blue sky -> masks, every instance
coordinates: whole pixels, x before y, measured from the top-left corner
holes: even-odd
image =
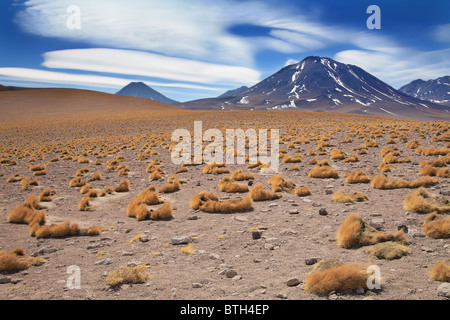
[[[95,0],[1,0],[0,5],[0,84],[33,87],[65,87],[89,89],[114,93],[131,81],[142,81],[169,97],[179,101],[218,96],[225,91],[244,85],[251,86],[289,64],[297,62],[310,55],[326,56],[341,62],[357,65],[396,88],[418,78],[426,80],[450,74],[450,0],[398,0],[394,1],[360,0],[277,1],[195,0]],[[370,5],[377,5],[381,10],[381,29],[367,29],[366,22],[370,15],[366,11]]]

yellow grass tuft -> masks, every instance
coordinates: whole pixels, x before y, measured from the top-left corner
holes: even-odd
[[[338,230],[337,235],[337,243],[340,247],[347,248],[355,248],[379,243],[389,241],[394,241],[403,244],[407,244],[406,235],[402,230],[395,232],[381,232],[372,227],[355,213],[350,213]]]
[[[393,179],[389,179],[384,175],[377,175],[372,179],[371,186],[376,189],[388,189],[411,188],[417,188],[427,186],[431,186],[439,183],[434,179],[430,177],[422,177],[416,180],[410,181],[405,180],[401,178],[395,180]]]
[[[58,193],[53,189],[45,189],[39,196],[38,201],[41,202],[49,202],[53,200],[53,197]]]
[[[115,270],[108,274],[106,280],[107,284],[111,287],[117,287],[123,284],[133,284],[144,283],[150,276],[145,272],[147,267],[144,263],[140,265],[128,267],[128,266]]]
[[[172,177],[169,178],[169,184],[160,188],[159,192],[162,193],[172,193],[180,190],[181,186],[180,180],[172,176]]]
[[[408,254],[409,250],[406,246],[392,241],[389,241],[377,244],[370,250],[369,256],[373,258],[384,259],[389,260],[398,259]]]
[[[450,215],[438,215],[435,211],[429,215],[426,218],[423,225],[422,232],[426,235],[433,238],[438,239],[446,239],[450,238]]]
[[[263,190],[263,184],[256,184],[256,185],[252,187],[249,194],[253,201],[261,201],[272,200],[281,198],[281,194],[272,192],[267,190]]]
[[[439,262],[434,265],[431,269],[429,273],[432,280],[444,282],[450,282],[450,261],[445,262],[447,263],[441,262]]]
[[[366,271],[366,267],[355,263],[350,264],[343,264],[335,266],[331,266],[323,270],[317,270],[310,273],[305,281],[305,289],[310,292],[320,295],[326,295],[333,291],[339,292],[352,290],[356,290],[358,287],[367,288],[367,280],[369,276]]]
[[[311,195],[311,191],[309,187],[297,187],[299,188],[295,189],[294,194],[301,197],[307,196]]]
[[[359,171],[349,172],[351,173],[346,173],[343,175],[346,180],[347,183],[355,184],[356,183],[369,183],[371,180],[364,170],[357,170]]]
[[[191,199],[190,204],[193,209],[199,209],[202,211],[210,213],[229,213],[246,211],[254,209],[252,208],[253,201],[249,194],[246,197],[234,200],[219,201],[218,196],[214,194],[209,192],[203,191],[198,194]]]
[[[269,178],[268,181],[269,184],[272,185],[273,192],[279,192],[284,191],[289,192],[293,192],[296,186],[294,182],[288,180],[281,175],[279,174],[275,174]]]
[[[252,173],[245,173],[241,171],[243,170],[237,170],[233,172],[230,178],[235,181],[252,180],[254,179],[254,174]]]
[[[356,191],[347,194],[342,190],[339,191],[334,193],[333,196],[333,200],[337,202],[344,203],[364,202],[369,200],[368,196],[360,192]]]
[[[85,185],[86,185],[87,182],[80,177],[76,177],[72,179],[69,184],[71,188],[72,187],[81,187]]]
[[[119,186],[115,187],[114,191],[117,192],[126,192],[130,191],[130,184],[128,179],[124,179]]]
[[[26,250],[21,247],[17,247],[17,248],[6,253],[4,250],[0,251],[0,272],[16,272],[21,271],[27,269],[32,266],[38,266],[42,264],[48,262],[44,259],[39,257],[34,257],[27,255]]]
[[[223,177],[220,181],[218,185],[220,191],[230,193],[242,193],[250,191],[248,185],[246,185],[240,184],[236,182],[229,177]]]
[[[450,203],[446,198],[442,197],[432,197],[423,187],[418,189],[407,195],[404,200],[404,208],[407,210],[412,212],[425,214],[437,211],[435,212],[441,213],[450,212]]]
[[[313,169],[309,172],[308,176],[312,178],[338,178],[339,176],[338,172],[334,169],[333,169],[328,161],[329,160],[323,160],[319,162],[318,162]]]

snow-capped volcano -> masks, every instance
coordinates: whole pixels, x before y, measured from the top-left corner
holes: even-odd
[[[341,63],[329,58],[310,56],[298,63],[285,67],[247,90],[231,96],[219,99],[204,99],[181,104],[182,108],[203,109],[212,108],[229,110],[236,109],[259,109],[270,110],[274,109],[324,111],[330,111],[376,115],[383,115],[395,117],[420,119],[423,112],[423,118],[433,118],[436,113],[450,116],[450,108],[429,103],[411,97],[395,89],[357,66]],[[247,104],[242,104],[242,99],[246,100]]]
[[[399,91],[411,96],[417,98],[440,104],[450,104],[450,76],[446,76],[431,80],[425,81],[420,79],[412,81],[412,82],[400,88]]]

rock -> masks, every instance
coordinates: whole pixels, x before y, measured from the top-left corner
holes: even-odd
[[[316,258],[307,258],[309,259],[305,259],[305,264],[308,265],[313,265],[317,263],[320,259]]]
[[[132,252],[123,251],[121,255],[124,256],[132,256],[135,254]]]
[[[320,207],[321,205],[321,203],[314,201],[312,203],[313,208],[314,207]]]
[[[298,285],[302,282],[300,280],[296,278],[291,278],[293,279],[289,279],[286,283],[287,286],[289,287],[293,287]]]
[[[108,265],[113,263],[113,260],[108,258],[104,259],[98,261],[93,264],[95,265]]]
[[[245,222],[248,221],[248,218],[244,216],[238,216],[234,217],[234,220],[241,222]]]
[[[329,189],[326,189],[325,192],[326,195],[330,195],[333,194],[333,190]]]
[[[248,184],[248,186],[253,186],[254,182],[253,181],[249,181]]]
[[[269,243],[265,243],[264,248],[268,250],[274,250],[275,246],[273,244]]]
[[[434,251],[433,249],[428,247],[423,246],[422,245],[421,250],[426,252],[429,253],[434,252]]]
[[[273,203],[269,204],[269,207],[276,207],[279,205],[276,203]]]
[[[439,193],[444,196],[450,196],[450,190],[446,191],[441,190]]]
[[[261,230],[253,230],[252,233],[252,239],[256,240],[261,238],[262,232]]]
[[[356,294],[361,295],[365,293],[365,291],[363,287],[360,286],[355,290]]]
[[[408,229],[406,225],[400,225],[397,227],[398,231],[403,230],[406,234],[408,233]]]
[[[40,249],[31,255],[34,257],[36,257],[40,255],[48,254],[58,251],[58,249],[44,247]]]
[[[284,293],[280,293],[276,295],[277,298],[282,299],[287,299],[288,298],[286,294]]]
[[[11,283],[11,277],[7,276],[3,276],[5,277],[1,277],[0,280],[0,284],[6,284]]]
[[[450,298],[450,283],[442,283],[437,289],[437,295],[440,296],[447,297],[445,298]]]
[[[331,300],[338,300],[339,297],[335,294],[332,294],[328,296],[328,299]]]
[[[188,217],[187,220],[196,220],[199,218],[195,215]]]
[[[385,220],[381,218],[377,218],[379,219],[374,219],[369,222],[370,223],[368,224],[377,230],[382,230],[383,228],[384,223],[385,225]]]
[[[171,240],[172,245],[187,244],[191,242],[192,242],[192,238],[188,236],[175,236],[177,237],[173,237]]]
[[[289,214],[293,215],[294,214],[299,214],[299,211],[296,209],[291,209],[290,211],[289,209]]]
[[[149,237],[148,235],[144,235],[140,237],[139,240],[140,242],[145,243],[149,241]]]
[[[194,288],[200,288],[204,286],[200,283],[193,283],[192,286]]]
[[[319,215],[324,216],[328,215],[328,213],[326,209],[325,208],[321,208],[319,211]]]
[[[210,260],[211,259],[217,260],[221,258],[220,257],[219,255],[214,253],[210,253],[209,256]]]
[[[225,274],[226,277],[229,278],[235,278],[233,277],[237,276],[237,272],[233,270],[228,270]]]

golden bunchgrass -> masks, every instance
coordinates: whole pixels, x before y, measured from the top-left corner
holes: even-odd
[[[434,197],[429,194],[425,188],[422,187],[405,196],[403,204],[404,208],[409,211],[417,213],[425,214],[435,212],[441,213],[450,212],[450,202],[444,197]]]

